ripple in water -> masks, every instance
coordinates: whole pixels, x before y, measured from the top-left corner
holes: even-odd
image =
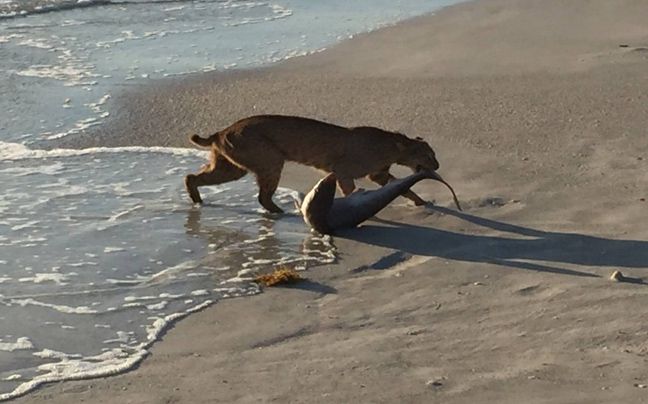
[[[9,398],[29,390],[44,382],[112,374],[131,368],[145,356],[150,345],[170,322],[225,297],[256,294],[259,288],[249,280],[258,270],[288,263],[301,268],[335,261],[334,250],[328,238],[312,236],[298,215],[287,215],[277,219],[265,215],[256,202],[256,185],[250,178],[205,190],[204,198],[208,203],[201,207],[191,206],[182,185],[183,174],[196,170],[205,161],[204,153],[192,150],[136,147],[128,148],[38,151],[19,145],[0,142],[0,181],[3,185],[0,203],[0,319],[3,325],[0,335],[0,399]],[[281,189],[275,198],[286,211],[293,211],[293,190]]]

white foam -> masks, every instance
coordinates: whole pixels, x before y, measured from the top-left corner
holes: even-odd
[[[159,281],[163,279],[174,279],[178,274],[178,273],[187,271],[188,269],[192,269],[196,268],[197,264],[195,261],[186,261],[174,266],[168,268],[157,273],[150,278],[148,282],[154,282]]]
[[[32,149],[22,144],[6,142],[0,141],[0,160],[11,160],[34,159],[82,156],[107,153],[158,153],[169,154],[179,156],[192,157],[196,156],[206,158],[210,157],[207,151],[185,148],[132,146],[126,147],[97,147],[82,149],[56,149],[48,150]]]
[[[34,353],[32,355],[40,358],[47,359],[52,359],[67,360],[71,358],[81,358],[82,356],[77,354],[71,355],[73,354],[68,354],[61,352],[49,349],[44,349]]]
[[[84,21],[72,20],[64,20],[61,24],[61,26],[73,26],[84,25],[88,22]],[[83,2],[81,1],[83,0],[79,0],[79,3]]]
[[[104,248],[103,252],[108,254],[109,253],[122,252],[126,251],[126,249],[122,247],[114,247],[108,246]]]
[[[265,259],[252,259],[252,257],[249,261],[242,264],[243,268],[249,267],[252,266],[259,266],[271,264],[275,262],[277,260]],[[244,241],[247,243],[249,240]]]
[[[54,175],[58,174],[62,172],[64,168],[63,163],[57,162],[53,164],[46,164],[40,165],[33,167],[7,167],[0,171],[1,173],[16,176],[24,176],[37,174],[38,175]]]
[[[60,139],[67,136],[84,132],[87,129],[94,126],[100,125],[102,122],[98,121],[98,118],[87,118],[75,122],[74,127],[66,131],[56,133],[48,132],[44,132],[40,134],[47,140],[53,140]]]
[[[62,313],[73,314],[94,314],[99,313],[95,310],[93,310],[86,306],[71,307],[71,306],[51,304],[38,301],[31,298],[27,298],[25,299],[11,299],[10,302],[12,304],[17,304],[21,306],[25,306],[30,305],[43,307],[50,308],[57,311]]]
[[[143,208],[145,206],[141,205],[137,205],[133,207],[117,213],[110,217],[107,221],[110,222],[114,222],[134,212]]]
[[[161,302],[155,304],[151,304],[144,306],[149,310],[162,310],[167,307],[168,303],[167,301],[161,301]]]
[[[8,35],[0,35],[0,43],[7,43],[11,41],[13,39],[20,38],[24,38],[24,35],[22,34],[12,34]]]
[[[110,279],[106,279],[106,283],[110,284],[119,285],[133,285],[141,283],[141,281],[140,280],[126,279],[116,279],[108,278]]]
[[[111,97],[111,95],[110,94],[106,94],[100,98],[97,102],[85,104],[86,106],[90,107],[96,112],[100,112],[102,111],[100,107],[101,106],[105,104]]]
[[[45,42],[47,40],[43,39],[39,39],[29,38],[18,42],[18,45],[25,46],[33,47],[43,49],[51,49],[54,47],[53,46]]]
[[[26,337],[20,337],[14,342],[1,342],[4,340],[0,339],[0,351],[12,352],[18,350],[29,350],[34,348],[34,346],[30,339]]]
[[[29,221],[25,223],[19,225],[15,225],[10,228],[12,231],[16,231],[35,227],[35,225],[39,224],[40,222],[36,220],[32,221]]]
[[[37,388],[43,384],[67,380],[78,380],[115,375],[130,370],[141,362],[148,354],[148,349],[172,323],[194,312],[200,311],[214,303],[210,299],[200,304],[181,312],[172,314],[162,317],[156,318],[152,325],[147,327],[147,340],[142,343],[127,350],[116,348],[94,356],[78,359],[71,355],[46,349],[33,355],[43,358],[55,358],[61,361],[41,365],[37,368],[45,374],[38,375],[31,380],[22,384],[9,393],[0,394],[0,400],[6,400],[17,397]]]
[[[237,21],[225,23],[225,26],[235,27],[250,24],[255,24],[277,20],[289,17],[293,14],[292,10],[277,4],[272,4],[270,8],[273,15],[253,18],[254,17],[243,18]],[[243,7],[256,7],[264,5],[264,7],[268,3],[253,3],[248,2],[244,3],[225,3],[231,6],[228,8]]]
[[[71,65],[33,65],[25,69],[14,71],[16,75],[27,77],[52,79],[62,81],[64,81],[66,86],[94,85],[98,82],[88,79],[99,76],[90,72],[88,67],[69,64]]]
[[[141,301],[154,300],[158,298],[155,296],[126,296],[125,298],[124,296],[124,301],[128,302]]]
[[[52,282],[56,283],[60,285],[66,285],[69,283],[65,281],[67,281],[69,277],[68,275],[59,273],[37,273],[32,277],[26,277],[17,279],[20,282],[31,282],[35,283]]]
[[[180,11],[185,9],[185,6],[177,6],[173,7],[169,7],[164,9],[165,12],[176,11]]]
[[[99,265],[95,262],[87,261],[86,262],[68,263],[67,266],[72,267],[78,267],[91,266],[95,266]]]

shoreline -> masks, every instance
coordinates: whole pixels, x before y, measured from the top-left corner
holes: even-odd
[[[648,232],[641,225],[646,207],[648,144],[645,135],[645,95],[648,91],[647,59],[648,30],[635,23],[648,15],[648,6],[632,0],[611,8],[604,0],[586,1],[485,0],[446,7],[439,12],[356,37],[323,52],[225,79],[216,73],[171,82],[116,97],[117,117],[96,133],[98,143],[109,138],[115,145],[188,145],[185,134],[215,130],[250,112],[305,115],[344,125],[368,124],[426,138],[438,152],[442,175],[454,186],[466,211],[463,215],[450,210],[451,197],[440,185],[420,184],[414,190],[425,198],[436,199],[441,208],[416,208],[398,200],[361,230],[334,239],[340,262],[307,270],[305,285],[267,290],[258,296],[225,300],[176,324],[151,350],[151,354],[136,370],[114,377],[56,384],[37,390],[15,402],[111,402],[117,398],[131,402],[476,402],[584,402],[640,402],[646,398],[645,329],[641,307],[648,291],[642,285],[608,282],[608,275],[619,268],[627,277],[648,278]],[[304,192],[320,177],[316,171],[290,166],[281,182]],[[476,52],[498,38],[496,47]]]
[[[152,96],[172,94],[176,91],[190,91],[196,87],[212,85],[226,86],[257,79],[264,82],[272,80],[278,75],[284,77],[306,69],[299,66],[301,60],[308,60],[321,53],[328,53],[346,43],[356,41],[360,38],[397,27],[412,24],[421,19],[434,17],[440,13],[477,1],[478,0],[461,0],[458,3],[442,6],[437,10],[411,17],[352,35],[321,49],[312,50],[308,53],[269,63],[265,65],[204,72],[197,72],[161,78],[151,79],[132,88],[110,95],[117,99],[110,102],[118,108],[99,126],[90,128],[85,133],[68,136],[55,140],[39,140],[34,144],[45,149],[60,148],[110,147],[137,146],[196,147],[181,136],[177,140],[168,135],[161,139],[155,139],[142,133],[133,136],[114,134],[120,132],[124,125],[141,124],[144,118],[134,117],[134,110],[153,110],[155,102],[147,99]],[[221,128],[233,123],[236,118],[229,121],[222,119],[217,120]],[[209,128],[217,126],[212,124]]]

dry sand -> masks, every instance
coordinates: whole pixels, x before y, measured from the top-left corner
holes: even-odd
[[[50,385],[17,402],[168,403],[259,402],[508,403],[648,403],[648,287],[640,282],[648,277],[648,86],[648,1],[639,0],[483,0],[447,8],[435,16],[426,16],[356,38],[319,54],[295,59],[267,70],[166,81],[118,97],[119,111],[106,132],[83,140],[85,144],[187,145],[186,133],[214,131],[241,117],[256,113],[284,113],[310,116],[341,124],[379,126],[426,138],[438,152],[442,174],[457,190],[466,212],[457,215],[448,192],[440,183],[420,183],[415,189],[420,195],[437,201],[439,208],[415,208],[401,199],[361,229],[336,238],[339,264],[307,271],[310,281],[296,287],[271,289],[256,297],[226,300],[177,324],[153,349],[150,357],[135,371],[115,377]],[[318,177],[318,173],[290,168],[282,183],[306,191]],[[637,282],[611,282],[607,277],[617,269]]]

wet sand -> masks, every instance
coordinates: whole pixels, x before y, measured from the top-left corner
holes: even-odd
[[[441,184],[423,181],[413,189],[423,197],[436,201],[438,207],[416,208],[401,199],[361,229],[335,238],[339,263],[306,271],[309,281],[295,287],[270,289],[258,296],[223,301],[176,324],[153,349],[150,357],[135,371],[110,378],[64,383],[43,388],[17,402],[283,402],[511,402],[639,403],[648,400],[647,334],[645,306],[648,276],[648,114],[648,4],[639,0],[549,0],[484,0],[460,5],[356,38],[324,52],[292,60],[267,70],[205,75],[163,82],[113,98],[118,106],[109,123],[93,136],[75,140],[73,145],[188,145],[186,134],[212,132],[243,116],[260,113],[305,115],[344,125],[372,125],[426,138],[437,152],[443,177],[453,185],[466,212],[453,211],[451,196]],[[317,172],[291,166],[281,182],[304,192],[320,177]],[[607,276],[620,269],[632,282],[612,282]]]

